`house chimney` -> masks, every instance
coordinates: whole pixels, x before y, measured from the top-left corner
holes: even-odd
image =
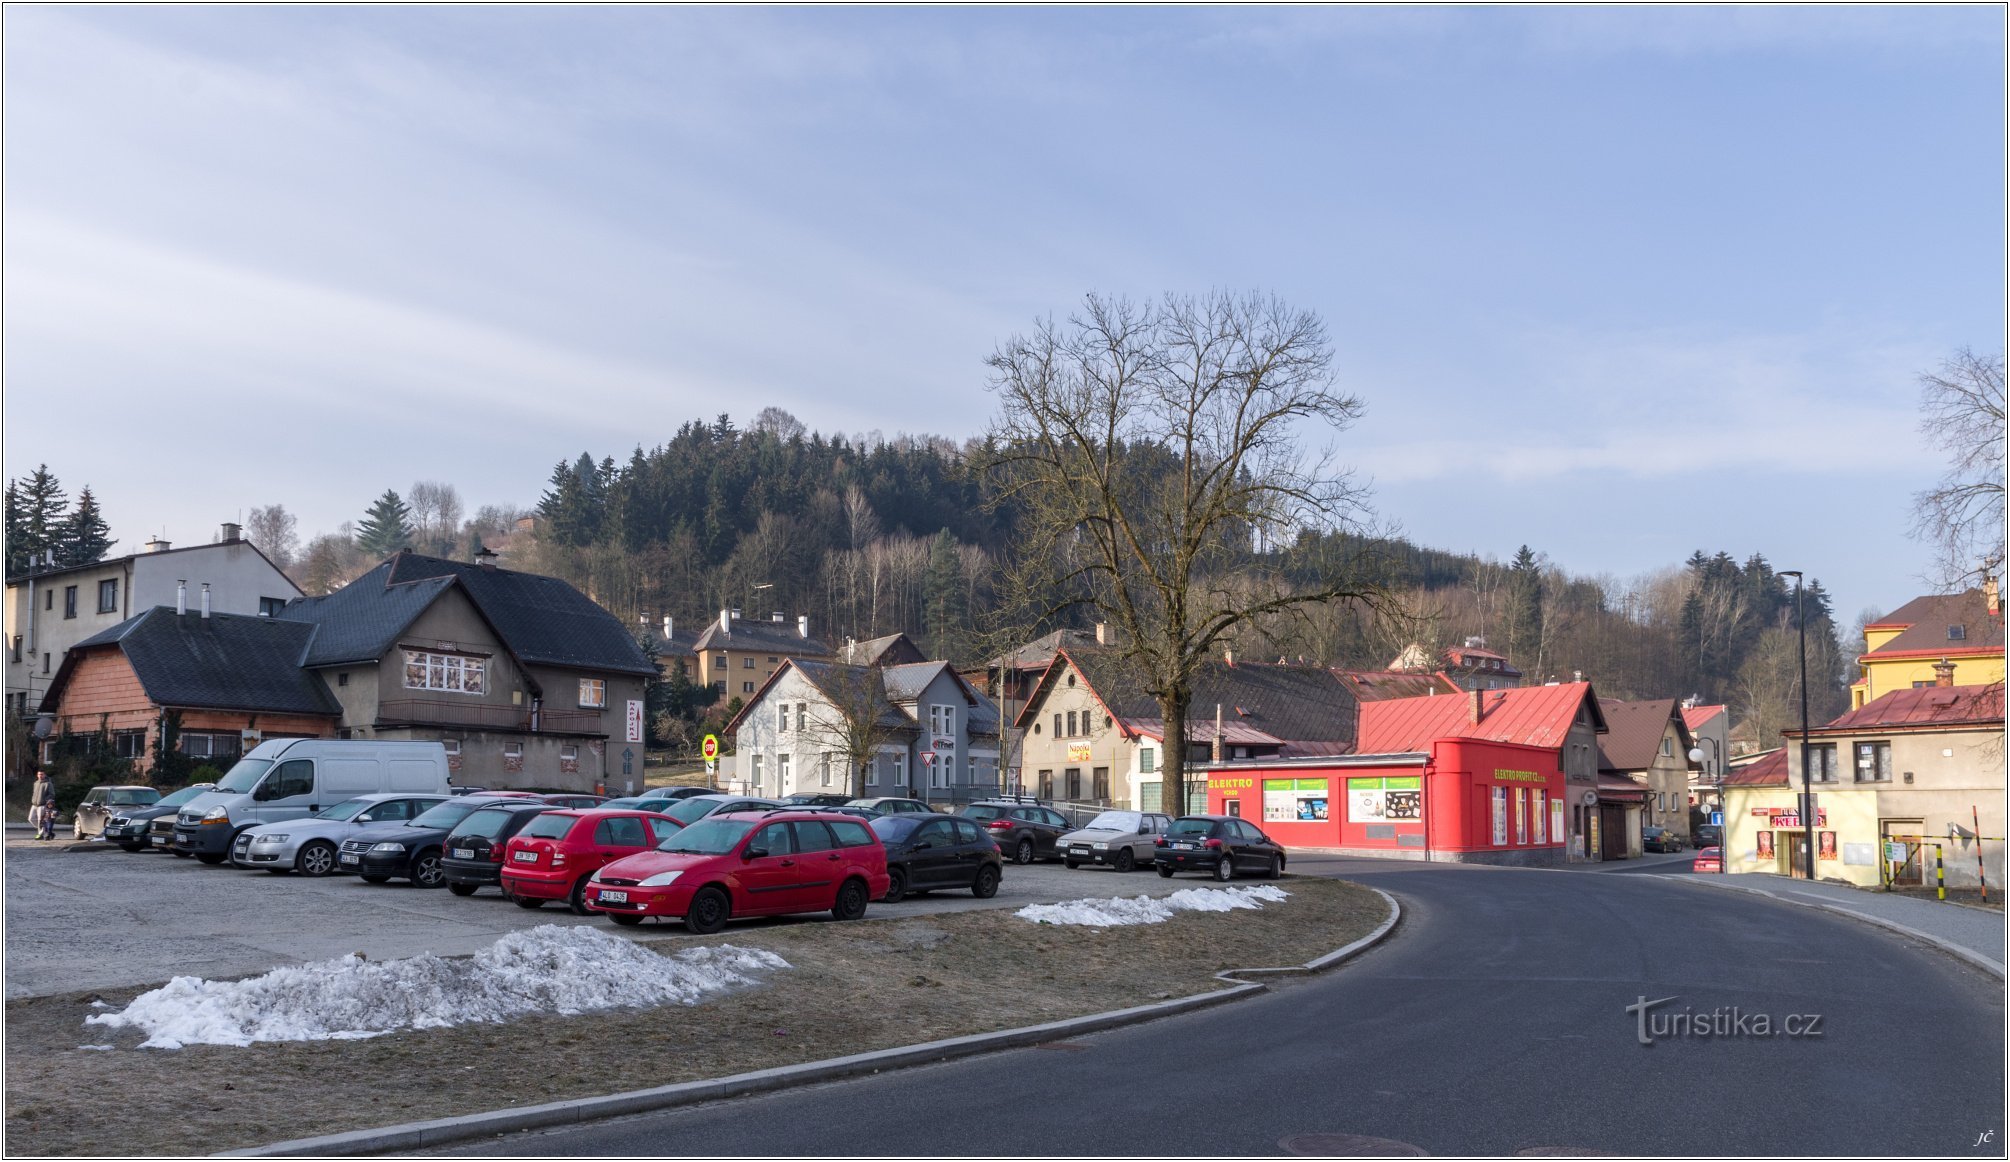
[[[1108,627],[1106,622],[1098,621],[1095,625],[1095,640],[1098,645],[1109,645],[1109,640]]]
[[[145,551],[149,553],[167,552],[171,547],[171,542],[158,537],[151,537],[144,545]]]
[[[177,600],[176,610],[178,615],[185,615],[187,611],[187,583],[185,579],[179,579],[177,583],[177,588],[176,592]]]
[[[1584,679],[1582,670],[1573,670],[1573,682],[1582,682]]]
[[[1992,616],[2000,617],[2002,613],[2001,608],[1999,582],[1992,574],[1984,577],[1983,588],[1987,612]]]
[[[1223,728],[1222,723],[1223,715],[1221,703],[1217,703],[1216,707],[1214,736],[1212,742],[1211,757],[1213,762],[1220,763],[1223,759]]]
[[[484,570],[493,571],[497,566],[498,554],[484,546],[474,553],[475,563]]]
[[[806,640],[809,636],[809,617],[806,615],[800,615],[797,620],[799,635]]]
[[[210,583],[202,583],[200,598],[201,617],[205,619],[209,618],[211,614],[211,588]]]
[[[1948,659],[1943,658],[1932,667],[1935,677],[1935,686],[1943,688],[1952,687],[1955,664]]]
[[[739,607],[735,607],[730,610],[731,619],[736,620],[741,619],[742,611]]]
[[[233,522],[222,522],[220,542],[226,544],[237,543],[241,541],[241,526]]]
[[[673,628],[673,620],[671,616],[666,614],[662,618],[662,629],[663,639],[667,642],[674,639]]]
[[[1465,647],[1470,649],[1475,648],[1485,648],[1485,640],[1484,636],[1469,636],[1465,638]]]
[[[1473,690],[1468,693],[1469,713],[1469,723],[1478,725],[1484,717],[1484,692],[1480,690]]]
[[[787,620],[785,611],[771,611],[771,621],[777,623],[783,623]]]
[[[719,616],[719,623],[721,632],[725,634],[730,634],[731,611],[728,609],[721,609]]]

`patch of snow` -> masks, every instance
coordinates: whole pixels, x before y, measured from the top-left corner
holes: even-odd
[[[90,1001],[90,1007],[94,1009],[106,1009],[114,1007],[102,999]]]
[[[120,1011],[88,1016],[84,1023],[139,1028],[150,1034],[141,1048],[179,1048],[188,1044],[250,1045],[255,1042],[363,1039],[403,1030],[500,1021],[535,1013],[576,1014],[619,1007],[698,1003],[717,993],[757,983],[764,972],[791,967],[774,953],[725,945],[691,948],[667,956],[595,928],[545,925],[509,934],[471,958],[447,959],[431,955],[379,962],[354,956],[276,969],[247,980],[213,982],[187,975],[140,996]]]
[[[1134,898],[1090,898],[1051,904],[1032,905],[1019,909],[1015,915],[1026,920],[1043,923],[1102,927],[1161,923],[1171,919],[1179,911],[1218,912],[1261,909],[1264,902],[1280,902],[1290,895],[1282,889],[1268,884],[1220,889],[1204,888],[1184,889],[1158,899],[1143,894]]]
[[[114,1050],[115,1046],[111,1044],[92,1044],[76,1046],[80,1050],[94,1050],[105,1051]]]

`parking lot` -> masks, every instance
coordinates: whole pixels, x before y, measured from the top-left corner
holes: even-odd
[[[635,939],[682,938],[681,925],[657,921],[622,929],[600,917],[575,917],[560,905],[529,911],[506,902],[491,888],[467,899],[404,884],[367,885],[350,875],[313,879],[208,865],[158,852],[129,853],[113,848],[71,852],[67,840],[44,845],[11,831],[6,846],[6,998],[157,983],[174,976],[231,977],[359,952],[373,959],[473,953],[512,931],[543,924],[590,924]],[[1100,869],[1067,870],[1054,863],[1008,864],[996,897],[978,901],[964,891],[945,891],[893,904],[872,903],[866,919],[991,908],[1112,895],[1164,894],[1166,883],[1147,871],[1123,875]],[[727,932],[747,927],[832,922],[827,915],[738,921]]]

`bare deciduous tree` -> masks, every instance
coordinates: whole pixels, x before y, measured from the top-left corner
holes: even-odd
[[[883,670],[878,666],[831,664],[797,660],[795,664],[824,697],[810,705],[804,730],[809,740],[822,753],[840,758],[845,765],[847,792],[854,798],[866,797],[865,770],[883,747],[900,741],[907,732],[907,719],[886,697]]]
[[[291,566],[299,546],[296,518],[280,504],[251,508],[246,518],[246,531],[249,540],[283,570]]]
[[[1966,587],[2003,562],[2005,553],[2005,445],[2006,427],[2004,361],[2000,355],[1977,355],[1964,347],[1935,373],[1921,374],[1922,400],[1921,432],[1948,457],[1948,468],[1936,486],[1914,495],[1912,535],[1936,549],[1935,574],[1925,579],[1950,592]]]
[[[762,409],[750,426],[749,431],[755,433],[770,432],[783,442],[801,438],[807,431],[805,425],[791,413],[777,406],[769,406]]]
[[[1198,298],[1169,295],[1149,305],[1091,295],[1065,325],[1048,320],[1006,342],[988,360],[1001,409],[989,435],[1001,502],[1021,505],[1020,550],[1011,566],[1009,597],[1026,626],[1049,624],[1069,610],[1085,610],[1118,630],[1119,654],[1160,709],[1166,733],[1163,800],[1168,810],[1185,810],[1186,729],[1195,675],[1236,632],[1265,618],[1344,598],[1379,600],[1379,590],[1342,566],[1323,572],[1315,583],[1293,587],[1255,547],[1290,543],[1300,530],[1349,529],[1362,514],[1365,490],[1324,456],[1309,456],[1301,442],[1316,425],[1342,431],[1363,412],[1360,400],[1334,391],[1331,347],[1320,319],[1276,300],[1214,293]]]

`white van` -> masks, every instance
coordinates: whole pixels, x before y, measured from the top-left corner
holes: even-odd
[[[307,817],[326,807],[360,795],[388,792],[451,794],[448,760],[441,742],[340,740],[286,738],[266,740],[238,761],[213,789],[181,806],[174,825],[172,851],[214,864],[224,862],[238,833],[249,826]]]

